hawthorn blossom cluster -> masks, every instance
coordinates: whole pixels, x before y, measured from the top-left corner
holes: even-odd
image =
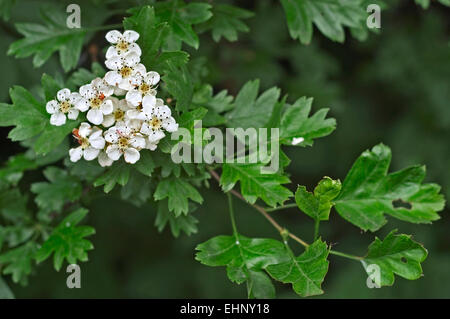
[[[171,114],[171,110],[162,99],[156,97],[160,75],[153,71],[147,71],[144,65],[140,63],[141,49],[136,42],[140,35],[132,30],[127,30],[123,34],[114,29],[106,34],[106,40],[111,44],[106,53],[105,65],[109,70],[103,78],[96,78],[88,84],[81,86],[78,92],[72,92],[66,88],[58,91],[56,99],[48,102],[46,106],[47,113],[51,114],[50,123],[57,126],[65,125],[67,119],[76,120],[80,113],[86,113],[87,122],[81,123],[80,127],[73,130],[73,135],[79,145],[69,151],[71,161],[76,162],[82,158],[88,161],[97,159],[101,166],[109,166],[123,155],[126,162],[132,164],[136,163],[140,158],[140,150],[145,149],[155,150],[159,141],[166,136],[164,132],[174,132],[178,129],[178,125]]]

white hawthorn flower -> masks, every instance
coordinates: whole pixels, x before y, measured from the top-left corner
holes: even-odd
[[[51,114],[50,123],[56,126],[63,126],[66,122],[66,114],[69,119],[74,120],[78,118],[79,110],[76,106],[77,101],[80,99],[80,95],[77,93],[71,93],[69,89],[65,88],[58,91],[57,94],[57,99],[49,101],[46,105],[46,111]]]
[[[128,102],[124,99],[120,100],[114,97],[112,97],[108,98],[112,101],[113,105],[113,109],[112,113],[105,116],[104,116],[102,124],[105,127],[109,127],[115,124],[116,123],[121,123],[121,122],[125,123],[127,120],[126,115],[128,110],[132,109],[131,108]]]
[[[144,65],[140,63],[140,57],[135,51],[131,51],[122,56],[115,56],[110,58],[105,61],[105,64],[110,71],[105,74],[105,80],[109,85],[116,86],[123,90],[129,90],[133,89],[132,81],[136,76],[145,74],[146,70]]]
[[[175,120],[171,115],[171,111],[169,107],[163,104],[164,103],[161,99],[157,99],[153,96],[146,96],[143,101],[142,111],[140,117],[144,121],[141,128],[140,132],[145,135],[147,135],[150,143],[154,144],[161,139],[165,137],[163,130],[170,132],[174,132],[178,130],[178,125]]]
[[[144,137],[140,133],[134,134],[132,129],[125,125],[110,127],[106,133],[105,131],[105,139],[110,145],[106,148],[106,152],[109,158],[114,161],[118,160],[123,154],[126,162],[132,164],[136,163],[140,159],[140,155],[139,151],[144,148],[145,148],[146,144]]]
[[[154,71],[150,71],[143,76],[139,74],[139,75],[132,78],[132,84],[134,88],[126,93],[126,100],[134,106],[138,106],[142,101],[143,97],[147,95],[151,95],[155,96],[157,92],[155,88],[158,83],[159,83],[160,79],[160,75]]]
[[[100,125],[103,121],[104,115],[112,114],[113,108],[113,103],[109,97],[113,94],[114,88],[106,83],[103,79],[97,78],[92,81],[91,84],[83,85],[79,90],[81,98],[76,105],[83,112],[89,109],[87,115],[87,119],[92,123],[96,125]]]
[[[105,38],[108,42],[112,44],[108,49],[106,53],[106,60],[112,57],[117,56],[123,55],[131,51],[136,52],[140,57],[141,53],[140,46],[135,43],[138,39],[139,35],[136,31],[130,30],[126,30],[123,34],[116,30],[112,30],[107,33]]]
[[[83,158],[88,161],[95,159],[99,155],[100,151],[104,148],[105,144],[105,140],[102,135],[103,131],[96,127],[92,128],[90,124],[84,122],[80,125],[79,129],[75,129],[73,132],[74,136],[77,140],[80,146],[73,148],[69,150],[70,159],[72,162],[76,162]]]

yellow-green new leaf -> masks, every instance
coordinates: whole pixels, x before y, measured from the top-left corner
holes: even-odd
[[[324,177],[315,188],[313,193],[308,192],[305,186],[299,186],[295,194],[296,203],[300,210],[315,220],[328,220],[331,208],[335,204],[331,201],[337,197],[341,189],[341,182],[338,180],[334,180],[328,177]]]

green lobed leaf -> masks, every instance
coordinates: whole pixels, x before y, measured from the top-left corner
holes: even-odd
[[[268,114],[272,114],[274,107],[277,102],[280,95],[280,90],[275,87],[263,92],[258,98],[259,86],[259,80],[253,80],[255,81],[250,81],[245,84],[237,95],[233,105],[233,108],[230,112],[226,113],[226,121],[227,127],[237,128],[237,127],[245,129],[251,127],[258,128],[263,127],[269,122]]]
[[[40,209],[45,213],[52,212],[60,212],[66,203],[76,201],[81,197],[82,191],[82,185],[77,177],[69,175],[67,171],[56,167],[47,167],[43,173],[49,182],[43,182],[33,183],[31,186],[31,191],[36,194],[35,201]]]
[[[84,238],[85,237],[95,234],[95,229],[89,226],[77,226],[83,220],[89,211],[85,209],[81,208],[71,213],[54,229],[49,238],[45,241],[37,252],[35,258],[38,263],[39,263],[49,258],[53,252],[54,269],[58,271],[60,270],[65,259],[70,264],[76,264],[78,260],[83,262],[88,260],[87,251],[91,250],[94,248],[92,243]]]
[[[154,198],[156,201],[168,198],[168,205],[169,211],[174,212],[176,218],[182,214],[187,214],[189,210],[189,199],[200,204],[203,202],[203,199],[199,192],[187,181],[181,178],[169,177],[161,180],[158,184],[156,190],[154,194]]]
[[[104,185],[104,193],[108,193],[114,188],[116,184],[123,186],[127,184],[129,180],[130,172],[131,168],[130,165],[123,162],[116,162],[104,173],[94,181],[94,186],[96,187]]]
[[[15,298],[14,295],[11,290],[2,278],[0,276],[0,299],[13,299]]]
[[[236,234],[236,236],[219,236],[212,238],[196,247],[197,253],[195,258],[204,265],[211,266],[226,266],[228,278],[233,282],[240,284],[246,282],[247,286],[248,297],[261,298],[275,298],[275,290],[269,278],[263,270],[273,264],[277,264],[286,261],[288,258],[284,246],[281,242],[271,239],[253,239],[240,235]]]
[[[19,86],[15,86],[9,91],[13,105],[0,104],[0,126],[16,126],[9,132],[8,137],[13,141],[23,141],[39,135],[33,146],[33,148],[38,155],[43,155],[50,152],[60,145],[69,133],[79,124],[78,120],[74,121],[68,120],[66,124],[62,126],[54,126],[49,123],[50,116],[45,109],[45,104],[36,100],[29,91]],[[50,76],[44,74],[42,78],[42,84],[46,95],[50,95],[53,91],[56,96],[57,84]]]
[[[306,248],[305,252],[297,257],[295,257],[288,247],[287,249],[290,257],[288,261],[268,266],[266,270],[270,275],[273,278],[284,283],[291,283],[295,292],[299,295],[303,297],[318,295],[322,294],[323,292],[321,285],[328,271],[328,267],[329,263],[327,259],[329,252],[326,243],[319,239]]]
[[[225,192],[230,191],[239,180],[240,184],[240,192],[246,200],[252,204],[256,202],[257,198],[260,198],[270,206],[274,207],[278,204],[281,204],[292,196],[292,192],[283,186],[282,185],[290,182],[289,178],[278,172],[271,174],[264,174],[260,171],[265,165],[260,163],[252,164],[238,164],[224,163],[222,169],[222,173],[220,181],[222,188]]]
[[[340,42],[344,42],[345,38],[345,34],[344,27],[349,27],[357,29],[362,29],[367,17],[364,5],[363,0],[280,0],[285,12],[290,35],[294,39],[300,39],[301,44],[310,44],[313,33],[313,24],[318,28],[323,35],[334,41]]]
[[[381,286],[392,286],[395,280],[395,274],[409,280],[415,280],[419,278],[423,275],[421,264],[426,258],[428,254],[427,250],[420,244],[412,240],[411,236],[403,234],[397,234],[395,229],[386,236],[384,240],[376,239],[369,247],[368,253],[362,262],[365,270],[369,275],[373,274],[374,269],[368,266],[375,264],[380,268],[380,281],[377,283]]]
[[[86,32],[82,29],[67,29],[65,12],[54,9],[41,12],[42,17],[44,24],[28,23],[22,23],[16,24],[17,31],[25,37],[11,44],[8,51],[8,55],[13,55],[17,58],[23,58],[34,55],[33,64],[36,68],[42,66],[51,56],[54,52],[59,51],[62,68],[67,72],[77,66]]]
[[[295,196],[296,203],[300,210],[315,220],[328,220],[331,208],[334,204],[333,199],[337,197],[341,189],[341,182],[338,180],[334,180],[329,177],[324,177],[318,184],[314,190],[314,193],[308,192],[305,186],[298,186]]]
[[[337,211],[343,218],[364,230],[377,231],[387,222],[383,214],[388,214],[398,219],[413,223],[429,223],[441,217],[436,213],[444,208],[445,201],[438,185],[434,184],[422,184],[425,174],[425,166],[414,166],[392,173],[388,174],[391,158],[391,150],[383,144],[379,144],[370,151],[366,151],[356,160],[344,181],[341,192],[335,201]]]
[[[144,7],[130,10],[133,15],[127,18],[123,22],[125,29],[132,29],[138,32],[140,36],[137,42],[140,46],[142,50],[141,61],[146,67],[149,70],[153,70],[162,73],[168,68],[169,64],[179,67],[187,63],[189,55],[185,52],[181,51],[161,52],[165,40],[170,32],[170,28],[167,22],[160,22],[160,19],[155,15],[154,8],[149,6],[142,6]]]
[[[282,114],[280,125],[280,138],[282,144],[290,145],[309,146],[313,145],[313,139],[327,136],[335,130],[337,121],[333,118],[326,118],[329,109],[321,109],[309,117],[313,100],[312,98],[303,97],[299,99]]]
[[[4,265],[2,273],[6,275],[10,274],[14,283],[20,283],[24,286],[28,281],[27,276],[31,274],[32,266],[32,262],[34,257],[37,250],[36,242],[30,241],[21,246],[7,251],[0,256],[0,264]]]
[[[202,24],[198,28],[200,32],[211,30],[214,41],[219,42],[222,37],[232,42],[238,40],[238,32],[248,32],[250,28],[241,20],[250,18],[254,16],[253,12],[228,4],[214,4],[212,8],[212,18]]]
[[[158,202],[158,208],[156,217],[155,221],[155,225],[160,233],[162,232],[168,224],[169,224],[172,235],[177,238],[182,231],[189,236],[198,232],[197,224],[198,220],[193,216],[192,216],[191,212],[187,215],[183,215],[176,216],[173,212],[169,211],[167,201],[162,200]]]
[[[193,91],[194,89],[191,77],[189,71],[185,65],[178,67],[172,62],[167,62],[166,74],[163,77],[164,84],[168,92],[176,101],[176,109],[183,112],[187,111],[190,107],[193,96]]]
[[[199,39],[196,33],[193,29],[193,25],[199,24],[206,21],[211,18],[212,14],[210,11],[212,5],[205,3],[195,2],[191,2],[187,4],[183,1],[179,0],[170,0],[172,1],[156,2],[155,5],[156,14],[158,18],[167,23],[170,29],[166,42],[166,47],[176,50],[180,50],[183,42],[196,49],[199,47]]]

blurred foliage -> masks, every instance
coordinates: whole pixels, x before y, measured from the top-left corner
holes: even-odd
[[[207,31],[200,35],[198,52],[186,45],[182,48],[191,54],[193,68],[191,72],[213,85],[215,93],[225,89],[235,96],[246,82],[259,77],[262,91],[276,85],[289,94],[290,101],[305,96],[313,96],[317,105],[329,107],[338,124],[336,131],[327,138],[316,142],[314,148],[289,149],[287,153],[292,161],[289,168],[292,192],[298,183],[312,190],[317,182],[317,177],[326,175],[343,180],[353,161],[362,151],[380,142],[390,145],[393,153],[392,171],[420,162],[427,166],[427,180],[442,184],[445,195],[450,197],[450,31],[450,9],[433,2],[427,11],[410,0],[389,2],[390,9],[382,12],[382,28],[378,34],[372,34],[362,43],[348,35],[344,44],[334,43],[316,31],[310,44],[306,46],[290,37],[282,6],[276,1],[225,1],[255,13],[251,18],[247,11],[235,12],[236,18],[246,17],[245,26],[236,21],[236,30],[249,32],[239,34],[239,41],[233,42],[235,35],[221,32],[220,20],[211,25],[198,24],[197,29]],[[204,203],[196,210],[196,220],[186,227],[199,227],[203,231],[189,236],[182,234],[176,240],[167,227],[160,235],[153,225],[162,223],[157,217],[158,206],[147,204],[137,207],[124,201],[98,194],[83,200],[90,213],[85,222],[96,228],[96,235],[89,237],[96,249],[89,252],[90,262],[82,264],[82,289],[67,289],[65,271],[55,272],[50,262],[42,265],[37,276],[30,276],[28,287],[12,286],[16,297],[157,298],[200,298],[217,297],[239,298],[245,296],[245,287],[236,288],[226,277],[226,273],[199,264],[193,257],[195,245],[219,234],[228,234],[230,229],[225,197],[213,181],[210,190],[203,193]],[[410,233],[432,253],[423,264],[425,277],[413,282],[398,278],[394,287],[371,289],[366,288],[366,275],[359,264],[329,256],[331,268],[322,287],[328,293],[321,297],[348,298],[374,297],[421,298],[450,298],[450,273],[450,220],[447,209],[433,226],[408,224],[388,217],[390,223],[404,233]],[[1,17],[10,19],[0,21],[0,67],[4,76],[0,77],[0,102],[9,103],[8,90],[14,85],[22,85],[37,94],[42,72],[58,77],[63,71],[56,55],[51,56],[43,67],[35,70],[31,59],[17,59],[6,55],[9,45],[21,37],[12,25],[16,22],[39,23],[39,11],[45,4],[55,6],[54,1],[17,0],[9,15],[5,9],[12,1],[1,1]],[[360,230],[332,213],[329,222],[322,225],[323,236],[341,250],[364,254],[373,236],[361,236]],[[243,233],[250,237],[277,236],[270,225],[245,204],[236,201],[237,220]],[[276,213],[279,220],[297,233],[312,237],[313,220],[294,210]],[[78,1],[82,9],[82,23],[91,26],[107,21],[116,23],[124,8],[117,2],[117,16],[96,16],[94,7],[103,5],[101,1]],[[89,39],[78,65],[90,70],[90,62],[101,56],[95,43],[104,43],[102,32]],[[6,139],[9,130],[2,127],[2,158],[3,162],[23,148]],[[278,297],[297,297],[289,287],[277,285]],[[26,174],[24,182],[30,184],[44,179],[38,173]],[[182,40],[195,47],[198,39],[181,39],[175,35],[174,46],[180,46]],[[11,293],[0,278],[0,296],[10,297]],[[389,230],[381,230],[379,237],[385,238]],[[430,1],[415,1],[427,7]],[[136,6],[146,1],[135,1]],[[90,169],[84,166],[79,172]],[[10,284],[10,277],[3,279]]]

